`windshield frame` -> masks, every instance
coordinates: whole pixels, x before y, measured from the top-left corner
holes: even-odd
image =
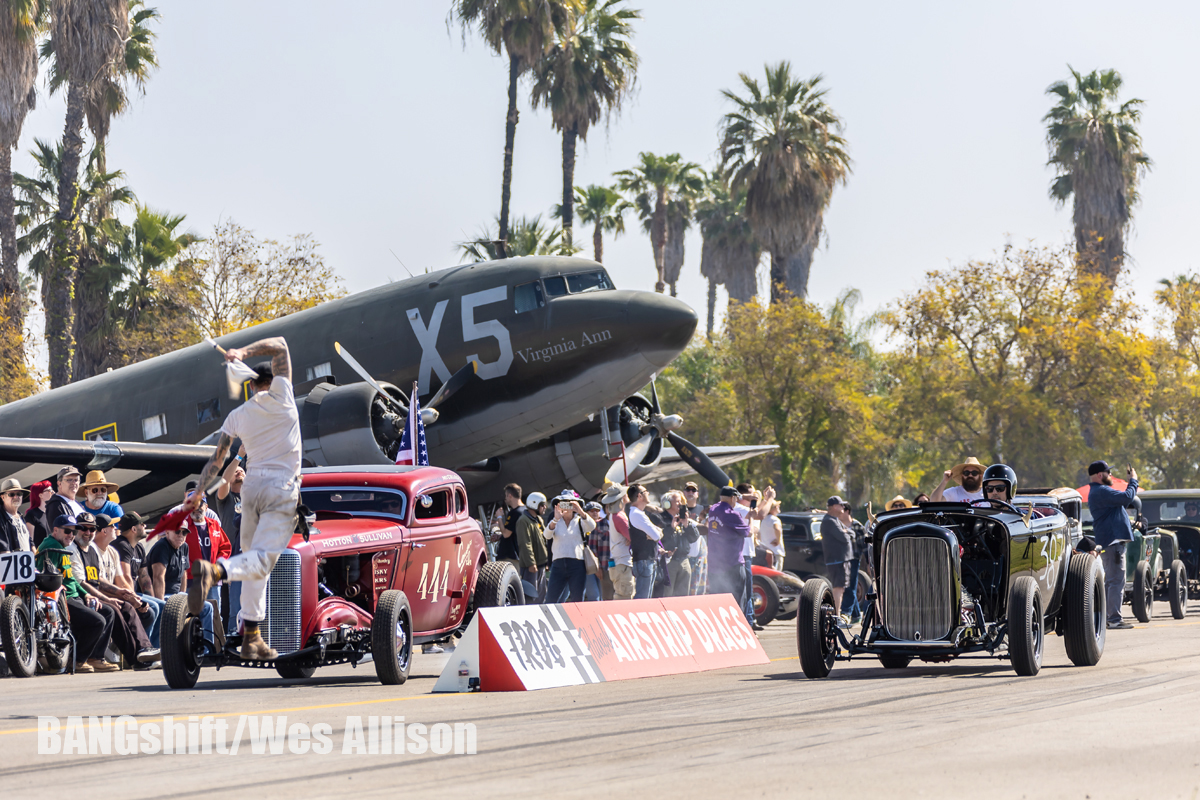
[[[408,495],[402,490],[389,487],[371,486],[351,486],[334,485],[330,486],[301,487],[301,502],[314,513],[331,512],[346,514],[355,518],[363,517],[393,520],[400,524],[406,524],[410,506]],[[349,510],[332,507],[332,504],[325,504],[320,507],[316,507],[307,500],[305,496],[314,492],[320,492],[326,494],[330,494],[338,492],[355,493],[366,492],[399,497],[401,501],[401,511],[399,515],[377,510]]]

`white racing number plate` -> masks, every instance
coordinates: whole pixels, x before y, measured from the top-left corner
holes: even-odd
[[[19,551],[0,554],[0,585],[13,585],[30,583],[34,582],[36,574],[34,566],[34,553],[26,551]]]

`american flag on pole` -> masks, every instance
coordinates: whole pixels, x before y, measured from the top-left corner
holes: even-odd
[[[414,382],[410,398],[408,417],[401,439],[395,462],[398,465],[428,466],[429,462],[425,431],[421,417],[417,383]]]

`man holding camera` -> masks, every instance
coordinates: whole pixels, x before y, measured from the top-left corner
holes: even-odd
[[[1104,569],[1108,629],[1127,629],[1133,627],[1130,623],[1123,621],[1121,613],[1126,579],[1126,544],[1133,539],[1132,527],[1125,509],[1134,502],[1138,485],[1137,475],[1131,466],[1127,466],[1128,486],[1123,492],[1113,488],[1110,466],[1104,461],[1099,459],[1088,466],[1089,482],[1088,506],[1093,518],[1093,535],[1097,546],[1104,548],[1100,557]]]

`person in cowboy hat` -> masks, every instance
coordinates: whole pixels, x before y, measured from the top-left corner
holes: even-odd
[[[122,507],[116,502],[108,497],[120,488],[116,483],[108,482],[102,470],[92,470],[87,473],[86,479],[79,489],[84,496],[85,509],[94,515],[103,514],[112,519],[120,519],[124,514]]]
[[[888,511],[894,510],[912,508],[912,503],[902,496],[898,495],[887,503],[886,508]]]
[[[601,564],[602,568],[607,567],[608,575],[613,587],[613,600],[629,600],[633,598],[636,588],[633,570],[631,543],[628,518],[624,510],[628,489],[620,483],[613,483],[608,485],[600,501],[609,520],[609,557],[607,565]]]
[[[964,462],[943,473],[943,479],[932,495],[932,502],[962,502],[967,503],[977,500],[983,499],[982,484],[982,479],[985,467],[974,457],[968,457]],[[949,486],[952,481],[962,485]]]
[[[30,541],[29,530],[19,513],[20,507],[29,496],[29,491],[21,487],[19,480],[11,477],[0,483],[0,496],[3,502],[3,513],[0,513],[0,552],[30,550]]]

